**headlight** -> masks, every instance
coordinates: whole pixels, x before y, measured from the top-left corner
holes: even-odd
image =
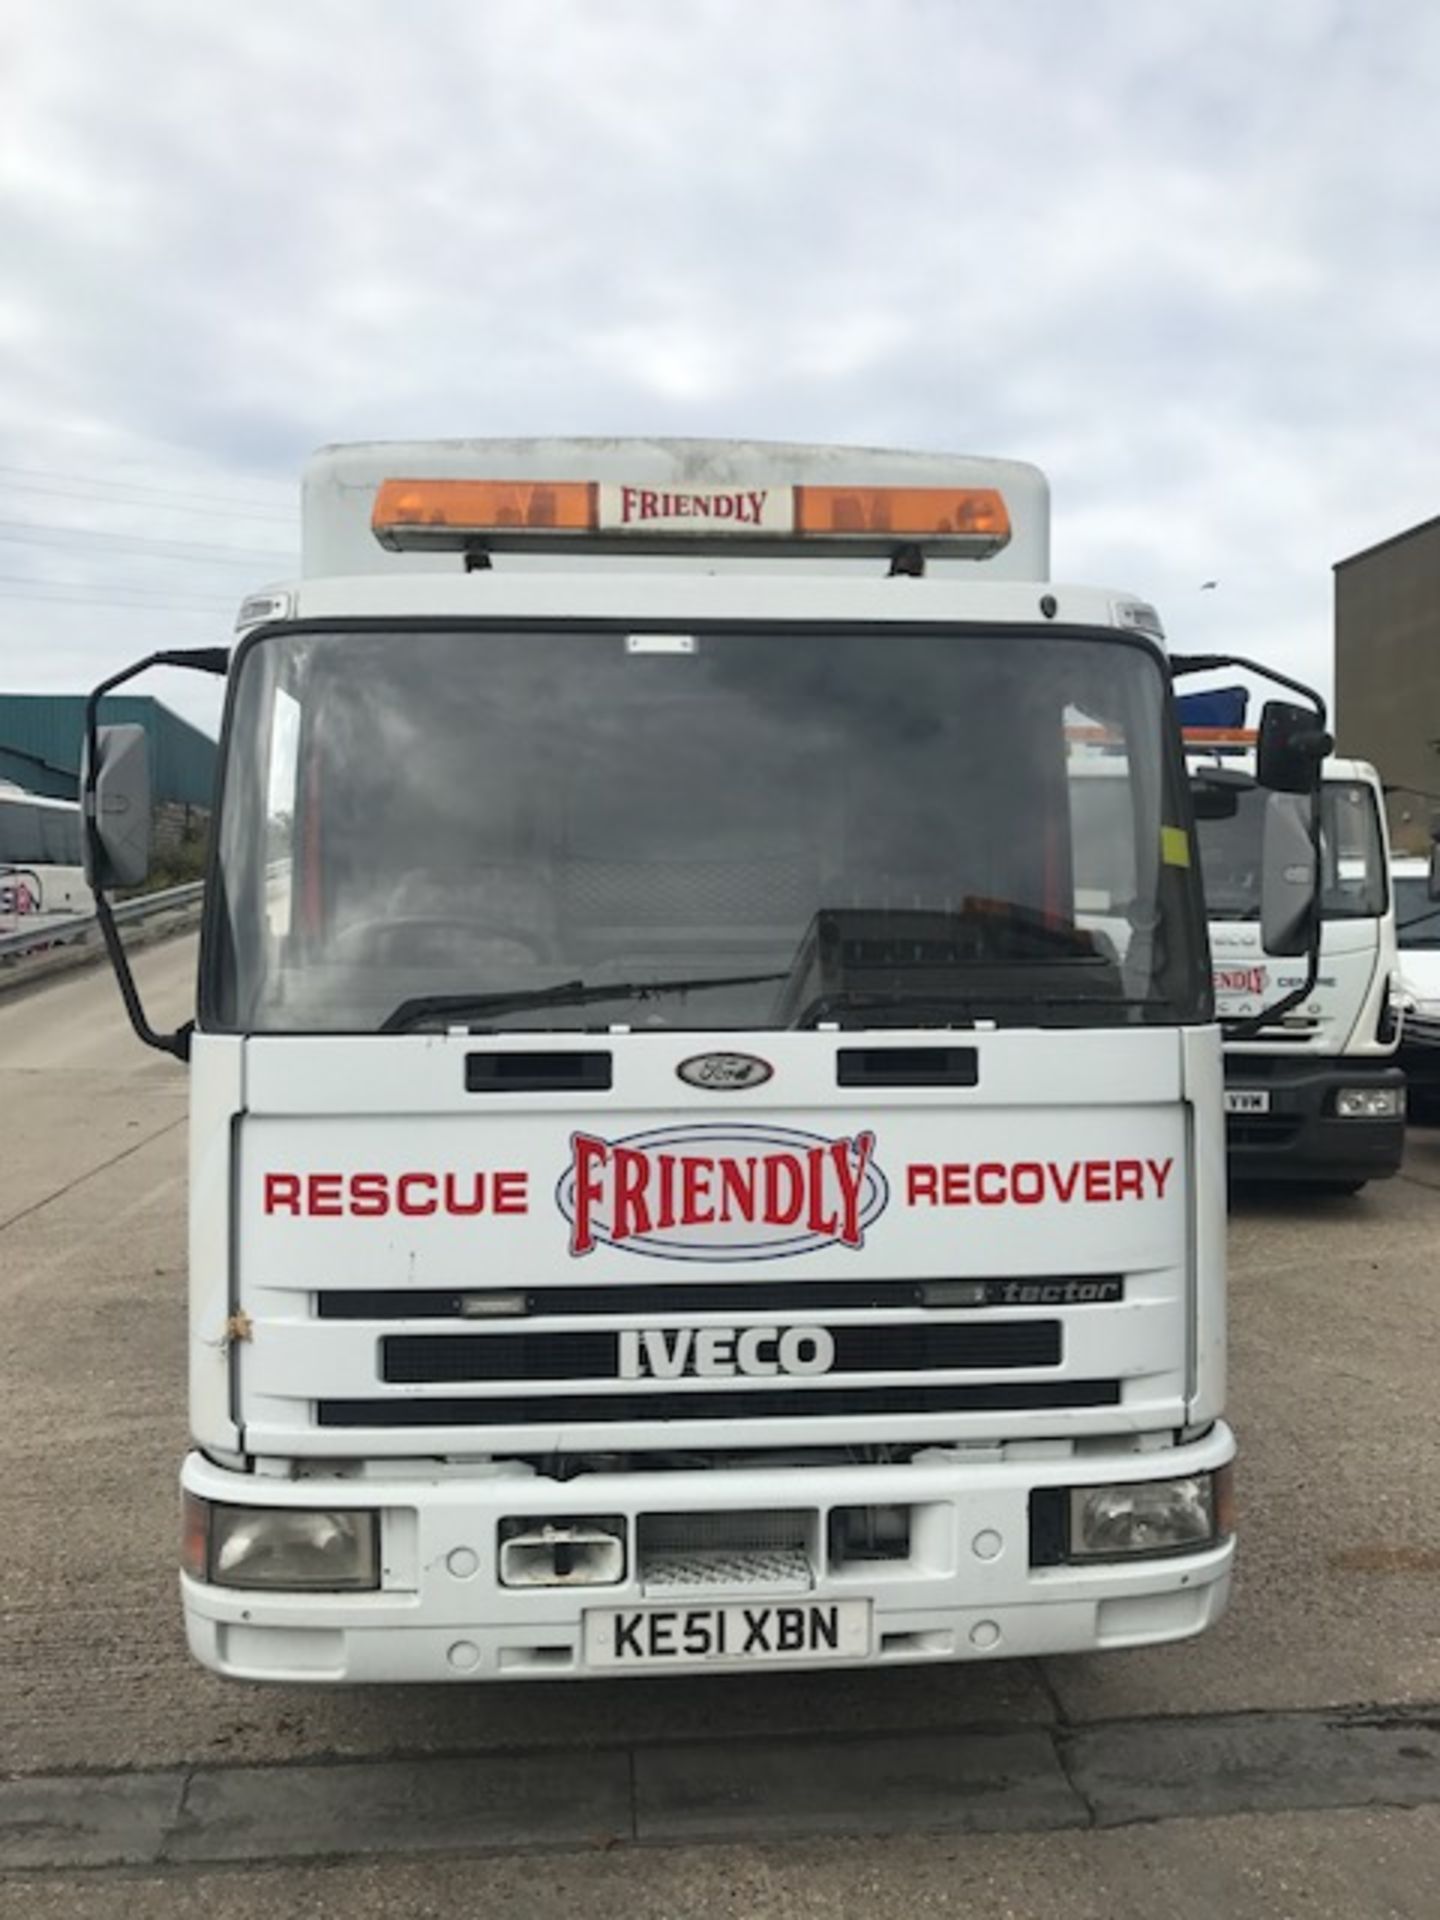
[[[182,1563],[192,1576],[220,1586],[243,1589],[330,1591],[374,1590],[379,1585],[378,1519],[373,1511],[234,1507],[214,1505],[186,1495]]]
[[[1162,1554],[1209,1546],[1219,1537],[1221,1516],[1217,1512],[1215,1476],[1203,1473],[1175,1480],[1078,1488],[1070,1490],[1069,1558],[1073,1560],[1110,1559],[1149,1554]]]
[[[1404,1114],[1404,1089],[1399,1087],[1368,1088],[1362,1087],[1341,1088],[1335,1096],[1335,1114],[1342,1118],[1393,1118]]]

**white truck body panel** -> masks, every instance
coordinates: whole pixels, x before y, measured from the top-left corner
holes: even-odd
[[[187,1632],[197,1658],[234,1677],[337,1681],[575,1677],[678,1663],[732,1667],[980,1658],[1144,1644],[1196,1634],[1224,1610],[1234,1547],[1226,1527],[1204,1548],[1127,1560],[1036,1559],[1034,1527],[1077,1489],[1223,1475],[1234,1453],[1225,1396],[1225,1180],[1220,1043],[1215,1025],[873,1025],[645,1030],[644,1007],[618,1003],[581,1028],[308,1033],[197,1031],[191,1054],[191,1452],[183,1488],[214,1509],[360,1509],[381,1516],[379,1586],[355,1593],[274,1591],[183,1577]],[[326,449],[305,475],[303,575],[244,620],[393,628],[399,650],[405,622],[609,623],[684,636],[688,623],[757,623],[783,647],[788,627],[1044,627],[1152,634],[1153,614],[1126,594],[1049,584],[1045,479],[1021,463],[751,443],[452,441]],[[750,483],[1000,487],[1012,518],[1010,543],[987,559],[935,558],[923,579],[881,578],[875,561],[828,553],[521,553],[468,573],[455,553],[388,551],[370,532],[379,482],[479,477],[667,487]],[[600,1589],[505,1584],[505,1531],[599,1515],[618,1523],[631,1550],[621,1579]],[[701,1538],[710,1526],[793,1524],[803,1571],[768,1575],[750,1552],[723,1579],[681,1592],[643,1540],[656,1521]],[[604,1090],[475,1092],[469,1057],[576,1053],[608,1055]],[[974,1085],[843,1084],[842,1049],[973,1049]],[[857,1506],[906,1514],[905,1545],[873,1560],[847,1560],[829,1545],[836,1516]],[[763,1060],[770,1077],[723,1094],[677,1071],[690,1057],[737,1052]],[[745,1653],[724,1641],[758,1607],[771,1639]],[[1167,824],[1156,859],[1189,872],[1187,837]],[[846,1304],[844,1287],[876,1288],[882,1304]]]

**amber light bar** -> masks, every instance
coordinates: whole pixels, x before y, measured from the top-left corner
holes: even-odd
[[[393,550],[421,547],[453,548],[499,538],[507,545],[530,536],[614,536],[637,544],[704,539],[865,544],[881,552],[898,541],[948,544],[980,558],[1006,545],[1012,530],[1005,500],[996,488],[809,486],[646,487],[615,482],[392,479],[380,484],[372,513],[372,530],[380,543]]]
[[[387,480],[379,486],[372,514],[372,530],[380,543],[397,551],[413,544],[453,545],[460,538],[499,532],[592,532],[597,520],[594,482],[518,482],[467,480]]]
[[[1009,541],[1011,528],[1003,496],[994,488],[855,487],[803,485],[796,488],[796,530],[803,535],[892,535],[905,538],[985,536],[997,546]]]
[[[1255,746],[1259,737],[1255,729],[1207,727],[1187,727],[1181,730],[1185,744],[1212,745]]]

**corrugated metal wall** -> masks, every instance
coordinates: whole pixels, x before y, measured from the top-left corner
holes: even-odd
[[[80,695],[0,694],[0,779],[14,781],[29,791],[76,799],[83,727],[84,698]],[[156,801],[208,808],[212,800],[217,749],[213,740],[152,697],[117,695],[102,702],[101,722],[142,724],[149,735],[152,787]]]

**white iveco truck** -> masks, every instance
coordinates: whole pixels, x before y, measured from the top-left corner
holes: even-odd
[[[1038,471],[1005,461],[749,443],[495,441],[356,446],[319,454],[304,481],[304,577],[245,603],[237,647],[154,660],[229,673],[218,812],[194,1026],[166,1036],[149,1028],[103,899],[145,867],[143,743],[104,717],[93,695],[86,837],[111,950],[136,1030],[191,1064],[191,1451],[184,1465],[183,1607],[194,1654],[243,1679],[428,1681],[974,1658],[1126,1646],[1193,1635],[1221,1613],[1231,1570],[1221,1054],[1181,738],[1156,615],[1124,594],[1048,584],[1048,494]],[[1312,842],[1277,810],[1264,902],[1272,951],[1313,947]],[[1260,775],[1286,793],[1314,788],[1320,732],[1313,707],[1271,702]],[[1070,802],[1073,775],[1103,759],[1112,791],[1103,898],[1073,877],[1096,864]]]
[[[1345,1194],[1398,1171],[1405,1146],[1405,1077],[1395,1058],[1400,1037],[1401,985],[1383,794],[1376,770],[1363,761],[1330,757],[1323,765],[1320,801],[1321,938],[1318,973],[1306,994],[1282,1014],[1266,1014],[1267,1003],[1303,984],[1304,967],[1266,953],[1259,924],[1264,812],[1269,798],[1254,782],[1254,734],[1238,730],[1185,730],[1191,774],[1211,803],[1200,802],[1198,836],[1210,927],[1217,1009],[1224,1028],[1228,1155],[1233,1180],[1302,1181],[1312,1187]],[[1228,792],[1228,814],[1212,803]]]

